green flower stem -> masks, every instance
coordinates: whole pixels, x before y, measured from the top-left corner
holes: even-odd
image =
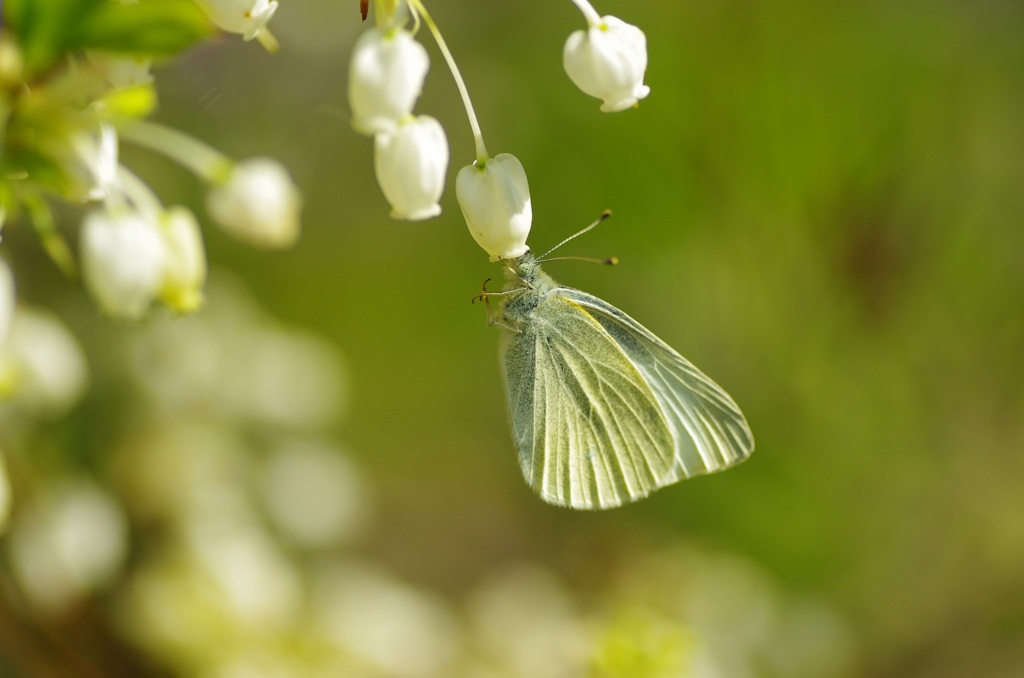
[[[265,48],[268,53],[273,54],[277,53],[280,48],[279,42],[269,29],[263,28],[256,36],[256,40]]]
[[[465,84],[460,72],[438,28],[420,0],[408,0],[409,5],[417,15],[421,16],[431,32],[452,74],[463,100],[469,122],[474,138],[476,149],[476,161],[482,166],[489,158],[484,143],[481,130]]]
[[[591,27],[599,27],[603,25],[603,22],[601,16],[587,0],[571,0],[583,14]]]
[[[120,137],[125,140],[150,149],[162,154],[191,170],[206,181],[216,185],[226,181],[234,166],[234,162],[224,154],[208,145],[190,136],[172,128],[146,121],[137,121],[119,129]]]
[[[164,212],[163,204],[149,186],[135,174],[121,164],[118,168],[118,179],[121,189],[137,210],[155,222],[159,222]]]

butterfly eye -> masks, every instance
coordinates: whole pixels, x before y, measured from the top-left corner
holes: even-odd
[[[516,273],[519,278],[524,280],[528,278],[532,267],[524,263],[519,265],[518,265]]]

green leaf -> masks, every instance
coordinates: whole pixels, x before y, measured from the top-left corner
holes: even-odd
[[[114,2],[106,2],[92,11],[77,25],[72,28],[68,37],[67,47],[74,49],[91,49],[145,56],[171,56],[200,41],[212,33],[212,27],[207,17],[193,0],[148,0],[138,4],[124,5]]]
[[[68,31],[78,24],[93,11],[106,4],[107,0],[6,0],[3,4],[4,25],[16,35],[22,50],[26,73],[33,74],[46,69],[65,51]]]

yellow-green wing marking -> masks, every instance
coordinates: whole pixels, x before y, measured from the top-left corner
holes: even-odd
[[[568,298],[550,294],[531,313],[531,321],[522,333],[505,336],[502,353],[512,423],[522,471],[528,484],[548,503],[583,509],[609,508],[638,499],[670,481],[677,465],[673,433],[654,392],[643,375],[605,328],[588,312]]]
[[[754,449],[753,435],[740,409],[727,393],[673,349],[637,322],[618,309],[592,295],[570,288],[559,287],[554,293],[580,305],[609,335],[644,377],[665,416],[674,438],[676,464],[671,474],[662,480],[663,485],[696,475],[723,470],[746,459]]]

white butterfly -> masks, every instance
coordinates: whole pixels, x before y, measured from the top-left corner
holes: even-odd
[[[537,258],[529,251],[517,259],[505,261],[508,283],[501,293],[484,293],[483,297],[501,295],[503,304],[492,322],[504,328],[500,354],[513,430],[524,480],[548,503],[580,509],[605,509],[635,501],[664,486],[692,476],[724,470],[746,459],[753,452],[754,440],[744,416],[730,396],[672,348],[620,310],[587,293],[559,285],[541,270]]]

